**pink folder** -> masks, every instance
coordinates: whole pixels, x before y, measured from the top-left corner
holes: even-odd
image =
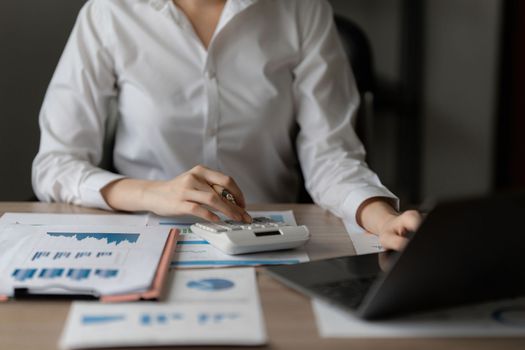
[[[159,299],[162,293],[167,274],[169,270],[176,243],[178,239],[180,231],[177,229],[171,229],[162,255],[150,290],[144,292],[128,294],[105,296],[100,296],[100,301],[109,303],[116,302],[128,302],[142,300],[152,300]]]

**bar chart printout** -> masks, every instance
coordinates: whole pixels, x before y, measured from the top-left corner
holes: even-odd
[[[93,293],[97,295],[107,295],[120,294],[130,291],[138,292],[150,289],[171,229],[167,227],[107,226],[103,227],[97,226],[60,226],[12,224],[3,227],[0,238],[0,276],[4,276],[0,288],[0,295],[12,296],[15,289],[22,288],[41,294],[47,290],[53,289],[53,293],[62,290],[67,294],[78,294]]]
[[[164,301],[156,303],[141,303],[111,304],[75,302],[71,308],[60,342],[61,348],[70,349],[183,345],[263,345],[267,340],[257,287],[254,268],[232,268],[230,269],[204,269],[178,270],[174,273]]]

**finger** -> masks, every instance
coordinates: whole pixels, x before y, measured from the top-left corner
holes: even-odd
[[[421,215],[416,211],[410,210],[412,211],[407,211],[401,214],[398,218],[398,223],[400,230],[399,229],[400,234],[405,234],[408,232],[414,232],[418,229],[421,224],[422,220]]]
[[[193,188],[200,191],[212,193],[221,201],[227,205],[232,210],[238,213],[241,217],[237,221],[243,221],[247,223],[252,223],[252,218],[245,209],[233,203],[222,196],[223,187],[219,185],[210,185],[201,179],[198,175],[193,175],[198,179],[192,182]],[[228,209],[220,209],[214,205],[213,208],[222,212]],[[231,213],[226,215],[232,218]],[[226,208],[223,205],[222,208]]]
[[[202,166],[196,166],[190,171],[196,174],[203,178],[208,184],[213,185],[215,184],[227,189],[234,197],[237,203],[240,207],[245,208],[245,200],[241,190],[232,177],[226,175],[220,172],[214,171]]]
[[[240,207],[236,201],[234,196],[225,188],[219,185],[215,184],[211,186],[213,189],[221,198],[222,199],[228,203],[240,208]],[[246,212],[245,208],[243,208],[243,212],[245,216],[249,218],[251,222],[251,218],[250,215]]]
[[[215,214],[201,205],[197,203],[191,202],[186,202],[182,204],[182,214],[189,214],[203,219],[209,221],[215,222],[220,221],[220,217]]]
[[[397,234],[393,232],[387,232],[389,233],[384,233],[380,235],[380,242],[383,247],[384,248],[388,250],[394,250],[399,251],[403,250],[408,243],[408,239]]]
[[[220,200],[228,205],[230,209],[240,214],[242,217],[239,221],[243,221],[248,223],[252,223],[252,218],[245,209],[239,206],[235,201],[236,200],[231,201],[223,196],[223,191],[225,188],[219,185],[213,184],[215,185],[210,185],[203,181],[194,184],[194,189],[196,189],[205,192],[214,193]],[[220,210],[219,208],[216,209]]]
[[[378,262],[379,266],[382,271],[385,271],[389,269],[393,262],[392,255],[388,252],[382,252],[378,254]]]
[[[233,196],[228,190],[223,187],[215,184],[211,186],[213,189],[219,196],[223,201],[230,205],[234,206],[234,210],[243,209],[239,212],[242,214],[243,220],[241,220],[247,223],[251,223],[253,221],[251,216],[250,215],[245,209],[240,207]]]
[[[219,195],[208,186],[209,190],[205,191],[194,190],[186,192],[184,199],[188,201],[206,205],[210,207],[215,210],[220,211],[228,217],[236,221],[242,221],[245,219],[243,217],[244,211],[243,209],[228,202],[223,200]]]
[[[216,184],[215,184],[211,186],[214,191],[224,200],[226,200],[230,202],[231,204],[236,205],[238,205],[237,204],[234,197],[233,196],[228,190],[221,186]]]

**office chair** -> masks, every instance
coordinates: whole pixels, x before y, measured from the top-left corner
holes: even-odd
[[[375,85],[375,79],[372,50],[368,39],[362,30],[352,21],[339,15],[335,15],[334,18],[336,27],[350,64],[352,68],[361,100],[361,104],[357,113],[355,129],[358,136],[363,143],[367,152],[367,162],[370,163],[371,155],[373,152],[372,142],[373,138],[373,108]],[[312,199],[304,187],[302,185],[297,201],[300,203],[313,203]],[[301,181],[305,182],[301,172]]]

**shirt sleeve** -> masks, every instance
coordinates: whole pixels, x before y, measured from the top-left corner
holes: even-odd
[[[116,97],[116,82],[111,55],[105,42],[108,36],[104,29],[104,15],[98,1],[91,0],[81,10],[46,94],[39,118],[41,132],[40,149],[33,162],[32,173],[33,188],[38,198],[43,201],[65,202],[80,205],[110,209],[99,192],[108,183],[123,177],[97,167],[102,157],[105,130],[111,104]]]
[[[334,24],[332,9],[325,0],[299,1],[299,28],[302,57],[295,69],[294,95],[297,112],[297,119],[300,129],[297,139],[298,156],[305,179],[306,188],[315,202],[343,219],[348,223],[357,228],[356,213],[360,205],[366,200],[372,197],[384,197],[390,199],[398,206],[398,199],[382,185],[378,177],[365,163],[365,151],[353,128],[356,114],[359,104],[359,96],[351,69]]]

